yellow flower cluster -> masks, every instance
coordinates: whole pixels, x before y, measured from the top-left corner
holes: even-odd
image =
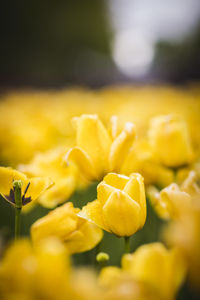
[[[74,300],[174,300],[185,280],[191,290],[199,290],[200,284],[200,137],[200,94],[198,89],[190,88],[183,90],[166,87],[117,88],[113,87],[95,91],[77,89],[58,92],[23,92],[4,95],[0,105],[2,116],[0,120],[0,157],[3,166],[0,167],[0,195],[11,204],[15,211],[15,240],[4,253],[0,262],[0,300],[34,300],[38,299],[53,300],[69,299]],[[21,217],[29,218],[33,208],[40,205],[48,209],[40,218],[36,216],[30,228],[30,238],[19,239],[21,210],[30,214]],[[123,252],[120,242],[124,238],[125,250],[121,255],[121,268],[113,263],[116,250]],[[119,249],[115,249],[111,238],[118,240]],[[94,187],[97,193],[89,194],[90,187]],[[76,202],[84,194],[84,203]],[[4,237],[0,229],[0,241],[4,242]],[[155,224],[162,224],[155,233]],[[161,234],[157,237],[158,230]]]
[[[185,265],[176,248],[169,251],[161,244],[157,243],[141,246],[135,253],[124,255],[122,259],[122,268],[112,267],[107,267],[103,268],[98,277],[91,269],[73,267],[62,243],[58,240],[54,238],[49,238],[32,247],[28,240],[20,240],[9,248],[4,255],[0,268],[0,293],[1,299],[47,299],[54,300],[58,299],[85,300],[100,299],[104,300],[113,299],[135,299],[139,300],[156,299],[173,299],[178,289],[184,278],[185,272]],[[160,276],[160,270],[162,267],[162,276]]]

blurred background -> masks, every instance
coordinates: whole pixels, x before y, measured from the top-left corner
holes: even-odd
[[[0,90],[22,87],[46,88],[50,87],[57,88],[73,85],[84,85],[92,87],[100,87],[108,84],[136,82],[149,83],[159,82],[182,83],[199,80],[200,74],[200,0],[105,0],[68,0],[48,1],[28,0],[12,1],[8,0],[1,3],[0,18],[1,25],[0,69]]]

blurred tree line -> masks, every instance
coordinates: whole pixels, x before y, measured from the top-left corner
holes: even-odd
[[[14,87],[40,87],[44,88],[53,87],[62,87],[73,84],[73,85],[80,84],[95,87],[101,86],[118,82],[135,82],[137,78],[129,78],[120,72],[113,63],[110,46],[113,32],[107,7],[108,2],[104,0],[61,0],[55,1],[21,0],[17,1],[5,0],[1,2],[0,17],[0,26],[1,30],[0,39],[0,89]],[[154,62],[149,73],[143,78],[139,78],[139,82],[169,81],[173,83],[184,82],[190,80],[198,80],[200,77],[200,59],[199,55],[200,45],[200,22],[199,25],[191,35],[183,41],[172,44],[162,41],[157,44]]]

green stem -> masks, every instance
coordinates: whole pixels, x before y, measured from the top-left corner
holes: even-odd
[[[15,240],[17,240],[19,238],[20,234],[21,213],[22,205],[22,195],[21,197],[22,182],[19,180],[15,180],[13,183],[14,192],[15,202]]]
[[[130,237],[124,237],[125,244],[124,251],[126,253],[130,253]]]
[[[20,234],[21,217],[21,208],[19,208],[15,207],[15,240],[17,240],[19,238]]]
[[[98,268],[100,272],[106,265],[106,262],[104,261],[98,263]]]

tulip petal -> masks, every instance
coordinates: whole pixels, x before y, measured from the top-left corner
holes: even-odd
[[[32,201],[38,198],[42,193],[53,185],[53,183],[51,179],[47,177],[32,177],[34,178],[26,179],[22,188],[22,194],[24,194],[26,188],[29,183],[31,183],[30,184],[26,193],[26,198],[30,197]]]
[[[146,203],[145,190],[143,181],[144,181],[142,176],[140,174],[134,173],[135,174],[131,174],[130,179],[124,188],[124,192],[126,193],[140,205],[141,209],[141,225],[143,226],[145,222],[146,218]]]
[[[169,115],[164,115],[158,116],[152,119],[148,135],[149,135],[149,140],[161,163],[169,167],[178,167],[182,165],[190,163],[193,161],[194,157],[188,126],[186,122],[177,115],[171,114]]]
[[[171,218],[177,218],[180,214],[180,206],[182,210],[184,209],[186,210],[190,205],[192,200],[190,195],[180,190],[177,184],[173,183],[167,187],[160,192],[160,200],[165,206]]]
[[[105,183],[113,187],[118,189],[123,190],[126,184],[129,181],[129,177],[122,175],[114,173],[110,173],[106,175],[103,180]]]
[[[68,235],[75,231],[77,227],[77,217],[74,211],[73,204],[70,202],[67,203],[55,209],[45,216],[37,220],[31,227],[31,236],[32,240],[35,245],[39,244],[42,240],[48,237],[54,237],[54,236],[59,238],[62,240]],[[76,213],[78,213],[79,209],[78,210],[77,208]]]
[[[99,281],[100,285],[105,287],[109,287],[116,284],[120,282],[120,280],[122,277],[123,272],[121,268],[113,266],[107,266],[109,267],[104,267],[101,271],[99,275]]]
[[[27,177],[22,173],[18,171],[8,167],[0,167],[0,193],[3,195],[1,196],[9,195],[10,193],[10,191],[13,187],[13,181],[16,180],[22,180],[22,182],[26,181]]]
[[[86,178],[90,180],[93,179],[97,179],[98,177],[95,171],[94,166],[90,158],[86,152],[82,149],[78,147],[73,147],[75,148],[71,148],[67,153],[65,158],[66,162],[70,162],[71,161],[76,164],[79,168],[81,172]]]
[[[169,210],[167,208],[166,203],[165,203],[162,201],[161,200],[160,194],[158,190],[158,189],[153,186],[149,186],[147,189],[147,193],[151,204],[155,210],[156,212],[162,219],[169,220],[170,218]]]
[[[187,271],[186,262],[183,256],[183,254],[179,248],[172,248],[170,252],[170,256],[173,272],[172,277],[174,274],[174,278],[173,282],[174,286],[174,290],[177,290],[178,288],[183,282],[185,278],[186,272]]]
[[[133,144],[135,137],[135,127],[131,122],[127,122],[124,129],[118,136],[114,141],[111,146],[109,158],[110,170],[114,170],[117,172],[119,172],[122,164],[130,150]]]
[[[82,209],[77,215],[82,218],[86,219],[94,223],[101,228],[105,230],[107,230],[106,225],[105,225],[102,213],[102,205],[100,201],[96,200],[91,202],[90,202],[85,206]]]
[[[97,197],[98,201],[100,201],[103,206],[113,191],[115,191],[115,188],[113,186],[106,184],[103,180],[97,187]]]
[[[116,138],[120,132],[119,124],[119,120],[117,116],[112,116],[110,119],[110,129],[109,131],[113,140],[116,139]]]
[[[91,159],[95,166],[95,168],[98,172],[100,177],[108,168],[108,156],[110,149],[111,143],[111,139],[107,131],[102,123],[99,119],[97,115],[83,115],[77,119],[77,145],[85,151]]]
[[[66,244],[67,249],[70,254],[82,252],[91,250],[93,248],[100,242],[103,236],[103,231],[98,227],[94,224],[86,221],[82,222],[81,221],[81,226],[76,229],[78,230],[74,232],[69,235],[65,241],[65,246]]]
[[[122,191],[115,191],[117,192],[113,192],[103,207],[103,216],[105,219],[107,227],[110,231],[118,236],[130,236],[136,232],[140,227],[140,207],[138,203],[133,200],[126,194]]]
[[[43,206],[47,208],[53,208],[62,203],[66,201],[71,196],[75,189],[76,184],[76,180],[73,176],[69,176],[65,178],[63,178],[58,180],[58,182],[56,181],[54,185],[44,193],[40,196],[37,202],[41,204]]]

